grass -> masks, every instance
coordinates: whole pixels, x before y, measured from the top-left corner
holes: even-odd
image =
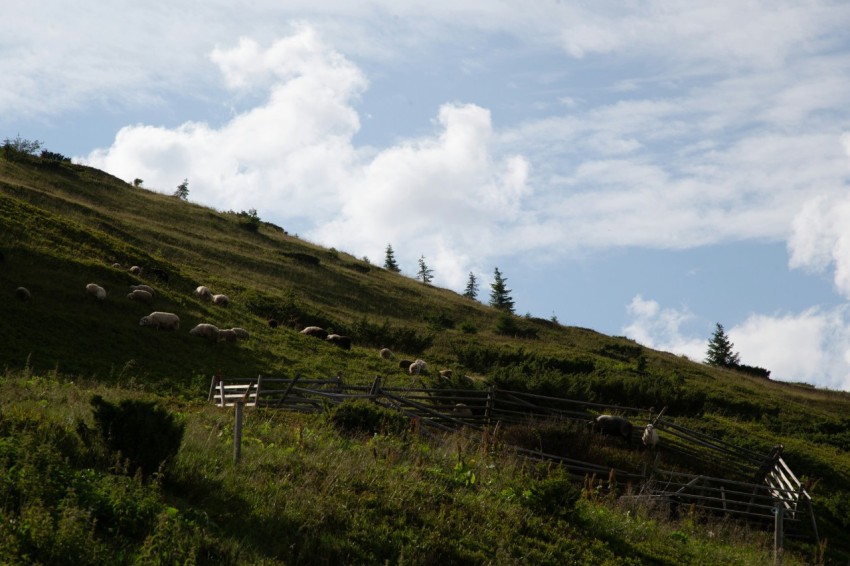
[[[230,464],[230,416],[204,405],[211,375],[325,378],[339,374],[348,382],[370,383],[378,374],[389,387],[411,383],[397,360],[424,358],[432,369],[449,368],[481,387],[490,384],[611,405],[669,407],[665,417],[731,442],[762,451],[782,442],[786,462],[810,484],[822,537],[828,539],[825,561],[845,562],[850,548],[850,394],[795,384],[780,383],[706,366],[625,339],[530,317],[509,317],[480,303],[369,264],[343,251],[323,249],[262,221],[256,232],[244,229],[241,217],[138,188],[91,168],[24,157],[0,156],[0,322],[4,444],[20,456],[11,438],[48,434],[42,460],[25,461],[34,474],[57,474],[70,481],[76,500],[62,489],[34,495],[17,483],[2,497],[2,513],[31,517],[38,529],[0,535],[19,556],[37,547],[43,562],[77,540],[82,562],[108,555],[128,564],[173,547],[196,559],[218,557],[224,562],[308,562],[321,555],[344,562],[595,563],[767,563],[763,533],[735,527],[734,533],[702,516],[672,523],[648,510],[621,509],[617,503],[585,497],[564,508],[545,506],[537,495],[559,480],[503,454],[481,454],[470,439],[455,435],[430,442],[407,434],[352,440],[341,435],[321,417],[252,412],[247,425],[244,466]],[[173,471],[158,484],[135,483],[79,442],[74,423],[89,418],[88,398],[95,393],[115,402],[125,398],[156,399],[186,418],[187,434]],[[250,341],[214,344],[187,334],[198,322],[248,329]],[[313,324],[353,337],[354,346],[349,352],[297,332],[298,327]],[[164,332],[138,326],[138,319],[152,310],[173,311],[182,318],[179,332]],[[158,294],[152,308],[126,300],[129,284],[151,284]],[[223,309],[198,300],[192,292],[200,284],[231,297],[231,306]],[[631,453],[588,445],[588,456],[639,466]],[[111,544],[101,521],[116,521],[134,534]],[[805,541],[791,541],[800,561],[811,561],[815,550]],[[109,295],[100,303],[83,291],[89,281],[102,285]],[[22,284],[32,291],[32,302],[17,302],[13,290]],[[68,532],[65,542],[51,537],[67,514]],[[376,353],[380,345],[393,348],[396,360],[382,360]],[[656,553],[641,538],[650,532],[662,541]],[[152,266],[169,272],[167,283],[150,276]],[[147,268],[139,277],[126,272],[130,264]],[[143,509],[123,508],[135,497]],[[113,497],[125,501],[106,510]],[[271,329],[269,317],[282,323]]]

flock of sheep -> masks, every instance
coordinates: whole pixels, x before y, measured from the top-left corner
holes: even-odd
[[[220,329],[214,325],[202,322],[189,331],[190,335],[204,338],[214,342],[233,342],[250,339],[248,331],[242,328]],[[178,330],[180,326],[180,319],[178,315],[170,312],[154,311],[140,319],[139,326],[152,327],[158,330]],[[150,305],[154,302],[156,291],[146,284],[130,285],[127,299]],[[214,294],[205,286],[200,286],[194,291],[198,298],[226,308],[230,303],[229,297],[223,294]],[[85,292],[101,302],[107,298],[107,292],[104,287],[95,283],[90,283],[85,286]],[[15,292],[15,297],[24,302],[32,301],[32,294],[26,287],[18,287]],[[149,272],[160,280],[168,281],[168,275],[164,270],[153,268]],[[138,266],[133,266],[128,269],[129,273],[139,276],[142,272],[142,268]],[[121,268],[120,264],[112,264],[112,268]]]

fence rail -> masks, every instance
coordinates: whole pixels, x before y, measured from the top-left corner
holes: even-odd
[[[491,427],[524,424],[544,419],[585,424],[603,412],[622,415],[632,419],[642,418],[653,424],[659,435],[655,463],[640,473],[514,446],[510,447],[519,457],[564,465],[575,479],[615,477],[619,483],[639,484],[638,494],[624,496],[636,501],[648,501],[668,505],[674,511],[682,506],[758,523],[772,522],[780,511],[791,529],[810,524],[814,539],[820,543],[810,496],[781,457],[782,447],[777,445],[767,455],[732,444],[662,418],[664,410],[656,414],[646,409],[586,402],[491,387],[487,390],[384,387],[379,377],[370,385],[347,385],[338,377],[330,379],[228,378],[213,376],[208,400],[223,407],[242,403],[246,406],[274,408],[303,412],[319,412],[347,400],[366,399],[416,419],[421,430],[452,431],[463,428],[488,432]],[[660,454],[683,459],[710,472],[699,476],[658,466]],[[634,427],[631,443],[639,445],[642,428]]]

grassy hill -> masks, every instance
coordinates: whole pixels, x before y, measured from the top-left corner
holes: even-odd
[[[93,168],[6,151],[0,154],[0,370],[0,469],[16,480],[0,481],[0,516],[27,528],[0,527],[0,553],[46,563],[76,551],[79,562],[163,560],[171,551],[191,562],[294,563],[564,563],[762,563],[769,559],[769,533],[692,515],[674,520],[623,508],[616,500],[586,492],[569,499],[570,488],[552,469],[537,469],[506,454],[482,453],[466,435],[429,440],[391,433],[355,440],[340,434],[329,417],[260,412],[247,423],[246,462],[239,468],[229,462],[231,415],[205,404],[211,375],[325,378],[339,374],[349,383],[370,383],[377,374],[389,385],[410,385],[410,375],[376,354],[380,347],[470,376],[475,383],[611,405],[667,408],[667,417],[724,440],[762,452],[781,442],[786,462],[809,484],[828,561],[847,562],[850,540],[850,394],[773,381],[706,366],[617,337],[539,319],[508,316],[475,301],[383,269],[342,251],[318,247],[244,212],[222,212],[136,187]],[[115,464],[86,443],[83,423],[92,423],[88,399],[95,393],[109,399],[153,399],[181,415],[187,434],[172,471],[154,483],[115,474]],[[199,322],[248,329],[251,339],[234,343],[212,343],[187,334]],[[139,319],[155,309],[180,315],[181,329],[171,333],[139,326]],[[310,324],[352,337],[353,349],[345,350],[296,332]],[[125,298],[133,284],[150,284],[157,293],[152,307]],[[789,540],[790,558],[810,562],[819,553],[809,541]],[[226,309],[201,300],[193,292],[199,284],[231,297]],[[108,290],[102,302],[84,292],[91,281]],[[29,288],[33,299],[23,302],[14,297],[17,286]],[[36,489],[20,470],[46,484]],[[133,264],[144,268],[139,276],[127,271]]]

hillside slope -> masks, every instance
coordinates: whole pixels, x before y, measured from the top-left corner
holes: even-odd
[[[405,385],[412,379],[395,364],[377,357],[377,348],[388,346],[401,357],[426,359],[433,368],[446,367],[473,378],[474,382],[606,404],[645,408],[668,407],[666,415],[720,438],[764,452],[777,443],[786,445],[785,457],[796,473],[819,485],[813,493],[820,526],[838,548],[850,545],[850,395],[797,384],[779,383],[707,366],[640,346],[633,341],[539,319],[507,316],[480,303],[385,270],[341,251],[325,249],[288,234],[283,228],[238,213],[222,212],[130,185],[103,172],[69,163],[9,155],[0,157],[0,335],[0,367],[83,376],[109,384],[139,383],[150,387],[165,385],[174,395],[187,399],[204,400],[211,375],[327,378],[340,373],[347,381],[367,383],[380,374],[388,384]],[[212,343],[187,334],[199,322],[248,329],[251,339],[234,343]],[[297,333],[297,328],[316,324],[354,339],[351,351]],[[177,312],[182,326],[174,333],[139,326],[139,319],[153,310]],[[125,298],[132,284],[150,284],[158,294],[152,307]],[[222,309],[193,295],[199,284],[230,297],[230,306]],[[86,283],[103,285],[108,294],[102,302],[84,292]],[[17,286],[29,288],[33,299],[24,303],[14,297]],[[138,277],[128,272],[132,264],[144,268]]]

